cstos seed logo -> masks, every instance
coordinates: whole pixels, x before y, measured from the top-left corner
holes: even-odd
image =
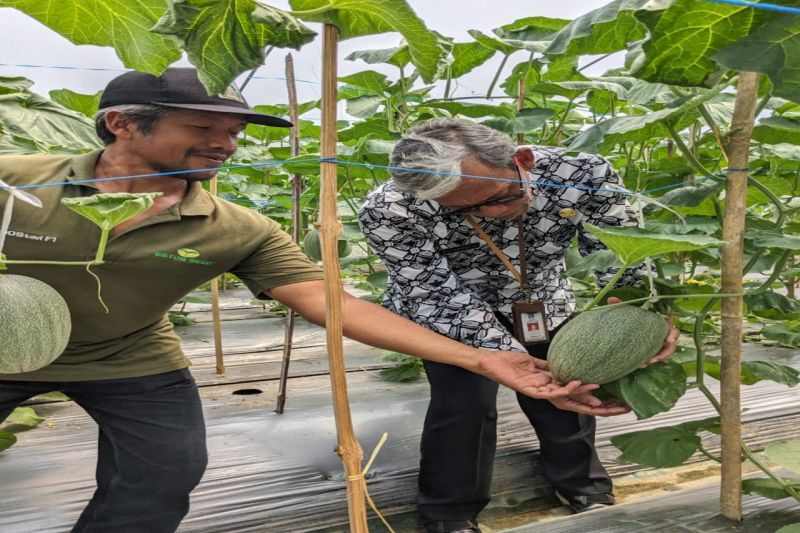
[[[197,250],[189,248],[180,248],[174,253],[159,251],[154,252],[154,256],[165,259],[177,262],[199,265],[214,265],[213,261],[204,260],[199,258],[201,254]]]
[[[177,251],[177,252],[179,256],[186,258],[196,258],[200,256],[200,252],[196,250],[188,248],[182,248]]]

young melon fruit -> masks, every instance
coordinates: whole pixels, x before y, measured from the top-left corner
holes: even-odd
[[[548,349],[548,362],[550,370],[557,380],[564,383],[574,380],[595,384],[605,384],[616,380],[634,371],[661,350],[670,328],[662,316],[631,305],[622,305],[605,309],[591,310],[580,314],[565,324],[555,335]]]
[[[303,241],[303,249],[307,256],[314,261],[322,261],[321,236],[319,230],[315,229],[311,229],[306,235]],[[345,239],[338,239],[338,254],[340,258],[347,257],[351,251],[351,244]]]
[[[48,365],[58,357],[66,348],[71,331],[71,321],[68,307],[64,299],[55,289],[36,279],[18,275],[0,274],[0,374],[13,374],[33,371]]]

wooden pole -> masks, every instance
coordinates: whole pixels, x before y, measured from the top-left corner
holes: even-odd
[[[336,452],[343,462],[346,478],[351,533],[364,533],[368,531],[366,520],[365,484],[361,471],[363,452],[354,434],[348,398],[342,336],[343,326],[342,309],[343,291],[338,260],[338,241],[342,228],[337,212],[337,173],[336,164],[332,162],[321,162],[320,230],[326,297],[326,332],[334,408],[338,438]],[[321,154],[323,158],[335,159],[337,135],[336,125],[337,109],[337,57],[338,29],[333,25],[325,24],[323,31],[322,129]]]
[[[291,155],[295,157],[300,155],[298,105],[292,54],[287,54],[285,61],[285,70],[288,94],[290,120],[293,125],[290,131],[290,141]],[[289,367],[292,347],[295,316],[293,309],[288,309],[286,318],[285,329],[284,346],[276,407],[275,411],[279,414],[283,414],[285,406]],[[303,185],[301,175],[295,174],[291,177],[292,189],[292,239],[296,244],[300,239],[300,230],[303,225],[300,202]]]
[[[211,282],[212,316],[213,334],[214,338],[216,369],[217,375],[223,375],[225,371],[224,365],[222,341],[220,312],[219,299],[219,277],[215,277]],[[215,175],[210,182],[210,193],[215,196],[217,195],[217,178]]]
[[[757,73],[743,72],[739,77],[728,151],[729,169],[727,177],[723,226],[722,269],[721,292],[726,293],[741,293],[743,289],[743,237],[745,228],[746,200],[750,143],[758,91],[758,77]],[[742,473],[740,392],[743,321],[743,297],[728,297],[722,299],[721,322],[722,329],[721,398],[721,455],[722,461],[720,503],[722,516],[732,520],[742,521],[742,503],[741,480]]]

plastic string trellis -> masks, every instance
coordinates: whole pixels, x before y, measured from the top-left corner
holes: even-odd
[[[726,4],[757,9],[781,12],[796,15],[800,15],[800,8],[768,3],[760,3],[743,0],[705,0],[708,2],[713,3]]]
[[[248,164],[224,166],[195,170],[186,170],[88,179],[30,185],[19,185],[14,188],[21,190],[25,190],[70,185],[152,178],[163,176],[179,176],[183,174],[195,174],[201,172],[208,172],[227,171],[246,168],[254,168],[322,162],[348,166],[356,166],[400,172],[410,172],[456,176],[491,181],[521,183],[519,179],[494,177],[470,174],[466,174],[417,168],[399,167],[366,163],[353,162],[327,158],[312,158],[292,161],[280,160]],[[565,189],[575,189],[596,192],[613,192],[625,195],[641,195],[672,188],[682,187],[690,183],[695,183],[714,178],[724,178],[725,174],[713,174],[699,177],[693,180],[658,187],[638,192],[634,192],[620,188],[610,189],[602,187],[598,188],[579,185],[570,185],[533,181],[527,182],[538,186]],[[727,173],[748,169],[726,169]],[[0,185],[0,190],[8,188]]]

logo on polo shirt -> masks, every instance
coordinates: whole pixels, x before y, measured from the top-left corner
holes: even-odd
[[[201,254],[199,251],[189,248],[180,248],[176,253],[157,251],[153,254],[157,257],[177,262],[201,265],[214,265],[213,261],[204,260],[199,258]]]
[[[188,248],[182,248],[177,251],[178,255],[185,258],[196,258],[200,256],[200,252],[196,250]]]

